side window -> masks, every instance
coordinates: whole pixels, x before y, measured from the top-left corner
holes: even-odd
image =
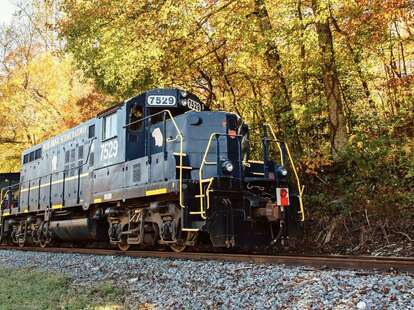
[[[42,149],[40,148],[36,150],[24,155],[23,158],[23,164],[26,164],[33,161],[41,158],[42,156]]]
[[[35,152],[35,159],[40,159],[42,156],[42,149],[37,149]]]
[[[104,117],[103,122],[103,140],[106,140],[115,137],[117,134],[117,114],[116,112],[114,113]]]
[[[88,131],[88,138],[90,139],[95,137],[95,125],[90,125]]]

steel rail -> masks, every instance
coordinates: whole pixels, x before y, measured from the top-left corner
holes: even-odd
[[[358,269],[371,270],[402,271],[414,273],[414,258],[406,257],[385,257],[363,256],[350,256],[336,255],[314,256],[273,255],[253,254],[215,253],[182,252],[152,251],[139,251],[135,250],[129,251],[122,251],[113,249],[69,248],[54,248],[26,247],[22,248],[15,246],[0,246],[0,250],[10,250],[61,253],[81,254],[90,255],[103,255],[154,258],[176,259],[197,260],[209,260],[268,264],[280,264],[292,266],[306,266],[318,268]]]

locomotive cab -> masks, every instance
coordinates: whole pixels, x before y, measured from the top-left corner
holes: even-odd
[[[178,89],[155,89],[129,99],[125,101],[126,119],[127,121],[125,125],[127,138],[126,139],[127,143],[126,148],[127,160],[132,160],[150,154],[154,154],[160,152],[160,147],[166,144],[163,140],[168,133],[168,128],[160,128],[163,126],[171,126],[166,123],[171,121],[171,117],[175,117],[189,111],[208,111],[209,109],[194,95]],[[161,130],[165,130],[165,136],[163,133]],[[166,110],[169,111],[168,115]]]

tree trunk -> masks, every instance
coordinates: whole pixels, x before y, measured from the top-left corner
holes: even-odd
[[[300,102],[303,106],[307,103],[308,99],[308,77],[306,59],[306,50],[304,42],[304,34],[305,28],[303,22],[302,4],[302,0],[298,0],[297,5],[297,15],[299,19],[300,23],[299,30],[300,35],[299,46],[300,48],[301,74],[302,90],[303,94]]]
[[[333,25],[337,32],[344,36],[345,38],[346,45],[348,50],[351,55],[353,61],[359,78],[361,82],[362,87],[367,100],[370,107],[373,111],[377,111],[376,110],[375,104],[372,98],[370,90],[368,86],[368,83],[365,77],[362,69],[361,60],[357,53],[352,46],[350,40],[349,35],[340,28],[336,20],[332,15],[331,17],[333,24]]]
[[[344,151],[347,143],[347,137],[346,122],[344,114],[341,94],[340,89],[340,85],[334,51],[332,34],[328,18],[322,19],[318,18],[315,24],[318,38],[318,42],[322,60],[322,71],[324,86],[324,90],[328,105],[330,132],[330,139],[332,155],[335,161],[337,159],[340,152]],[[320,10],[318,0],[312,0],[312,8],[316,17],[318,17]]]
[[[278,48],[276,44],[270,39],[268,39],[268,32],[272,30],[272,27],[267,9],[264,0],[255,0],[255,15],[257,16],[260,30],[265,42],[266,51],[264,56],[267,63],[272,74],[276,78],[276,82],[271,84],[271,99],[276,122],[279,130],[278,131],[279,138],[282,139],[291,141],[295,151],[300,152],[302,151],[292,108],[292,100],[288,85],[282,69],[282,65]]]

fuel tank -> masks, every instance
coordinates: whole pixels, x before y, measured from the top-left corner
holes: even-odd
[[[63,241],[101,241],[106,240],[107,236],[108,227],[106,222],[87,218],[78,218],[78,219],[51,221],[49,228],[55,237]]]

